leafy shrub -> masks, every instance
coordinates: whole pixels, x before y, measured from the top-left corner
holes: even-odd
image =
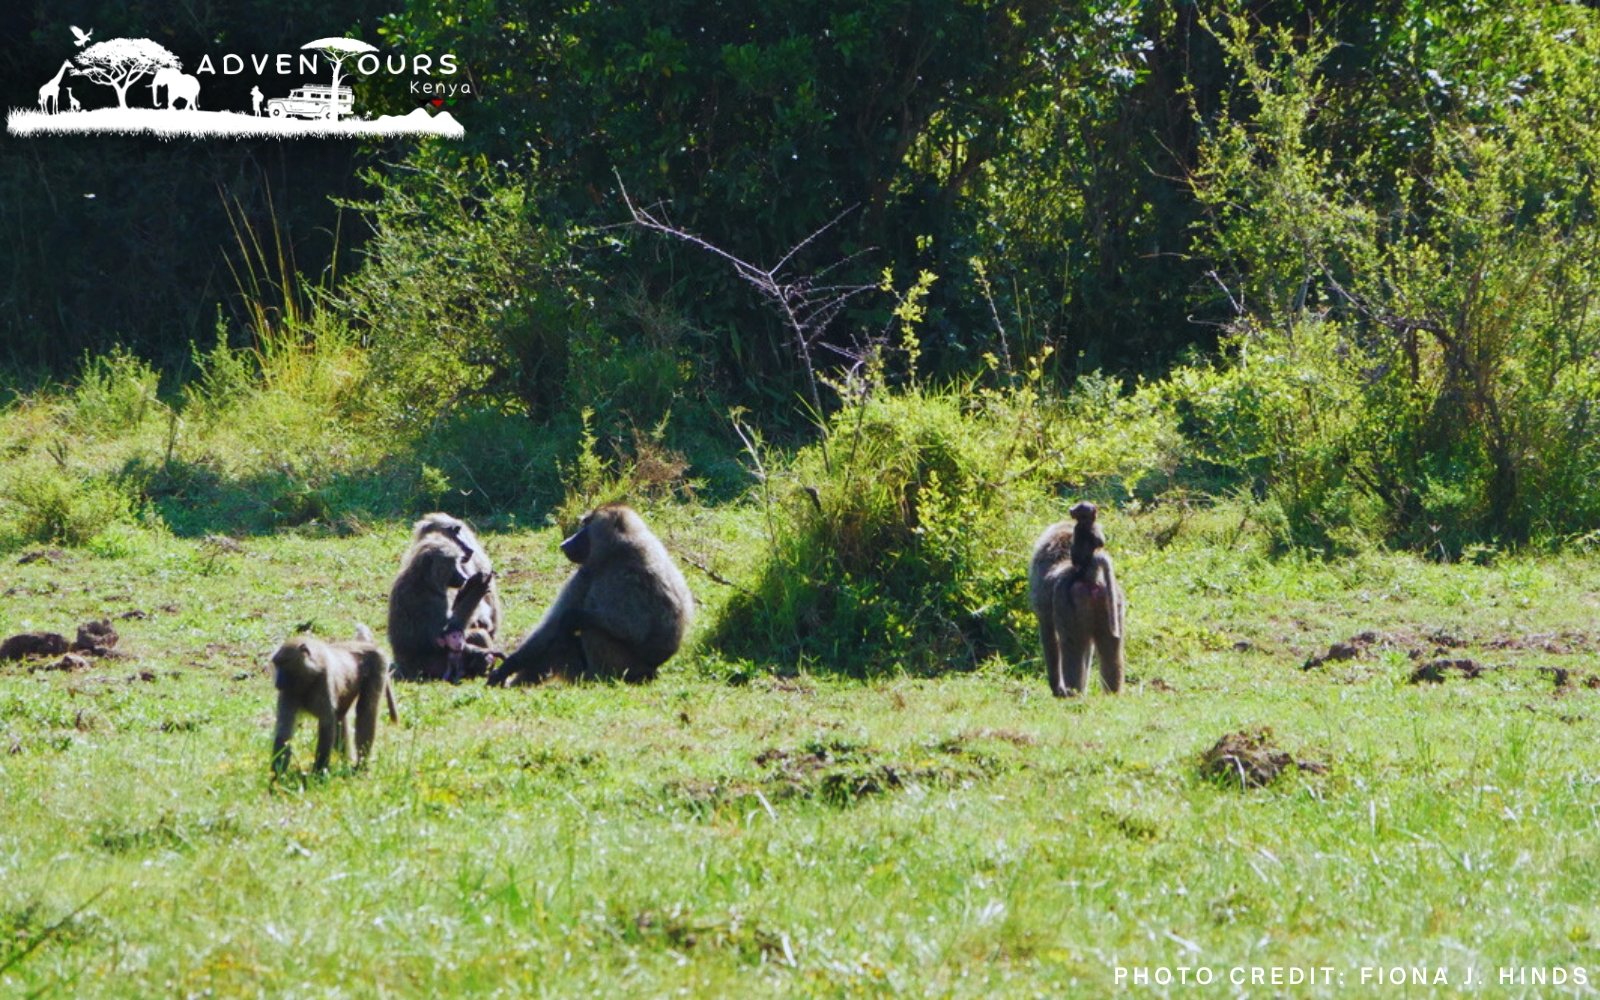
[[[1341,160],[1317,132],[1318,116],[1331,99],[1320,69],[1331,43],[1298,44],[1287,31],[1252,32],[1241,20],[1229,21],[1218,36],[1245,84],[1246,97],[1208,131],[1194,188],[1210,224],[1200,239],[1237,309],[1219,368],[1194,367],[1176,372],[1165,390],[1199,449],[1271,503],[1288,544],[1345,549],[1373,535],[1452,556],[1475,542],[1512,542],[1584,532],[1600,520],[1600,501],[1586,484],[1600,478],[1600,457],[1591,416],[1599,399],[1600,316],[1589,306],[1597,290],[1592,261],[1600,227],[1592,208],[1593,179],[1600,171],[1600,131],[1571,108],[1600,84],[1591,39],[1580,32],[1545,32],[1537,19],[1513,26],[1532,60],[1555,70],[1538,91],[1519,93],[1517,80],[1480,79],[1474,88],[1417,95],[1432,108],[1418,155],[1393,163]],[[1463,53],[1462,72],[1494,75]]]
[[[1004,391],[962,387],[936,391],[916,387],[868,392],[827,419],[820,442],[806,447],[781,468],[765,474],[754,435],[751,445],[763,480],[754,501],[763,505],[769,547],[752,587],[731,599],[709,643],[730,657],[804,664],[813,669],[857,675],[892,670],[925,673],[974,668],[995,652],[1012,658],[1032,652],[1026,592],[1026,561],[1032,540],[1052,513],[1041,513],[1057,486],[1124,488],[1170,460],[1166,447],[1176,441],[1166,411],[1147,397],[1111,404],[1103,422],[1083,419],[1085,408],[1106,406],[1110,380],[1090,380],[1084,396],[1063,401],[1041,397],[1038,366],[1021,389]],[[1148,447],[1119,449],[1098,436],[1103,429],[1109,439],[1144,440]]]
[[[29,465],[12,469],[0,487],[0,505],[6,510],[4,520],[12,537],[0,540],[12,546],[34,542],[83,545],[115,523],[132,523],[136,503],[113,481],[97,477],[78,478],[42,465]]]
[[[371,213],[376,232],[368,245],[369,262],[343,285],[341,307],[372,348],[371,386],[389,397],[392,418],[405,426],[425,424],[469,400],[521,405],[538,417],[550,417],[563,402],[571,338],[591,324],[592,306],[583,275],[569,257],[570,233],[541,224],[525,185],[477,161],[451,167],[419,155],[415,172],[395,179],[373,171],[368,180],[383,191],[377,203],[355,206]]]
[[[160,376],[147,362],[118,346],[106,354],[85,359],[81,375],[67,400],[66,419],[70,429],[86,434],[131,432],[137,429],[147,417],[165,409],[157,397]]]

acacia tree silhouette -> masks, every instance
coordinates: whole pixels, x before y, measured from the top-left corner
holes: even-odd
[[[119,107],[127,108],[126,96],[128,88],[139,79],[162,68],[181,69],[181,63],[178,57],[168,49],[148,39],[136,38],[118,38],[95,44],[81,51],[74,61],[76,73],[94,82],[111,87],[117,94]]]

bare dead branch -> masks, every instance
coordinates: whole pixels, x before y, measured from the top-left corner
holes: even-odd
[[[619,175],[617,179],[620,194],[635,225],[691,244],[729,263],[738,275],[765,297],[783,318],[805,372],[810,404],[818,415],[823,413],[814,349],[818,345],[849,357],[849,353],[822,340],[823,334],[852,298],[877,287],[870,284],[822,284],[818,279],[872,251],[873,247],[858,251],[810,273],[798,274],[785,272],[796,256],[853,211],[855,206],[846,209],[789,249],[772,268],[765,268],[738,257],[699,236],[671,223],[660,210],[637,205],[630,197]],[[824,450],[824,463],[831,464]]]

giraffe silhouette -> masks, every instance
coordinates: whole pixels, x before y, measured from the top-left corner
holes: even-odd
[[[38,90],[38,102],[41,112],[45,112],[48,105],[49,113],[56,113],[59,109],[59,95],[61,87],[61,79],[70,66],[70,61],[64,61],[57,73]]]
[[[81,106],[79,101],[71,92],[70,88],[64,88],[69,101],[70,111],[77,112],[81,110]]]

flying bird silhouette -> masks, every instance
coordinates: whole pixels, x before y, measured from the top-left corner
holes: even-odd
[[[77,46],[82,47],[91,39],[93,28],[86,32],[80,29],[76,26],[69,26],[74,35]]]

